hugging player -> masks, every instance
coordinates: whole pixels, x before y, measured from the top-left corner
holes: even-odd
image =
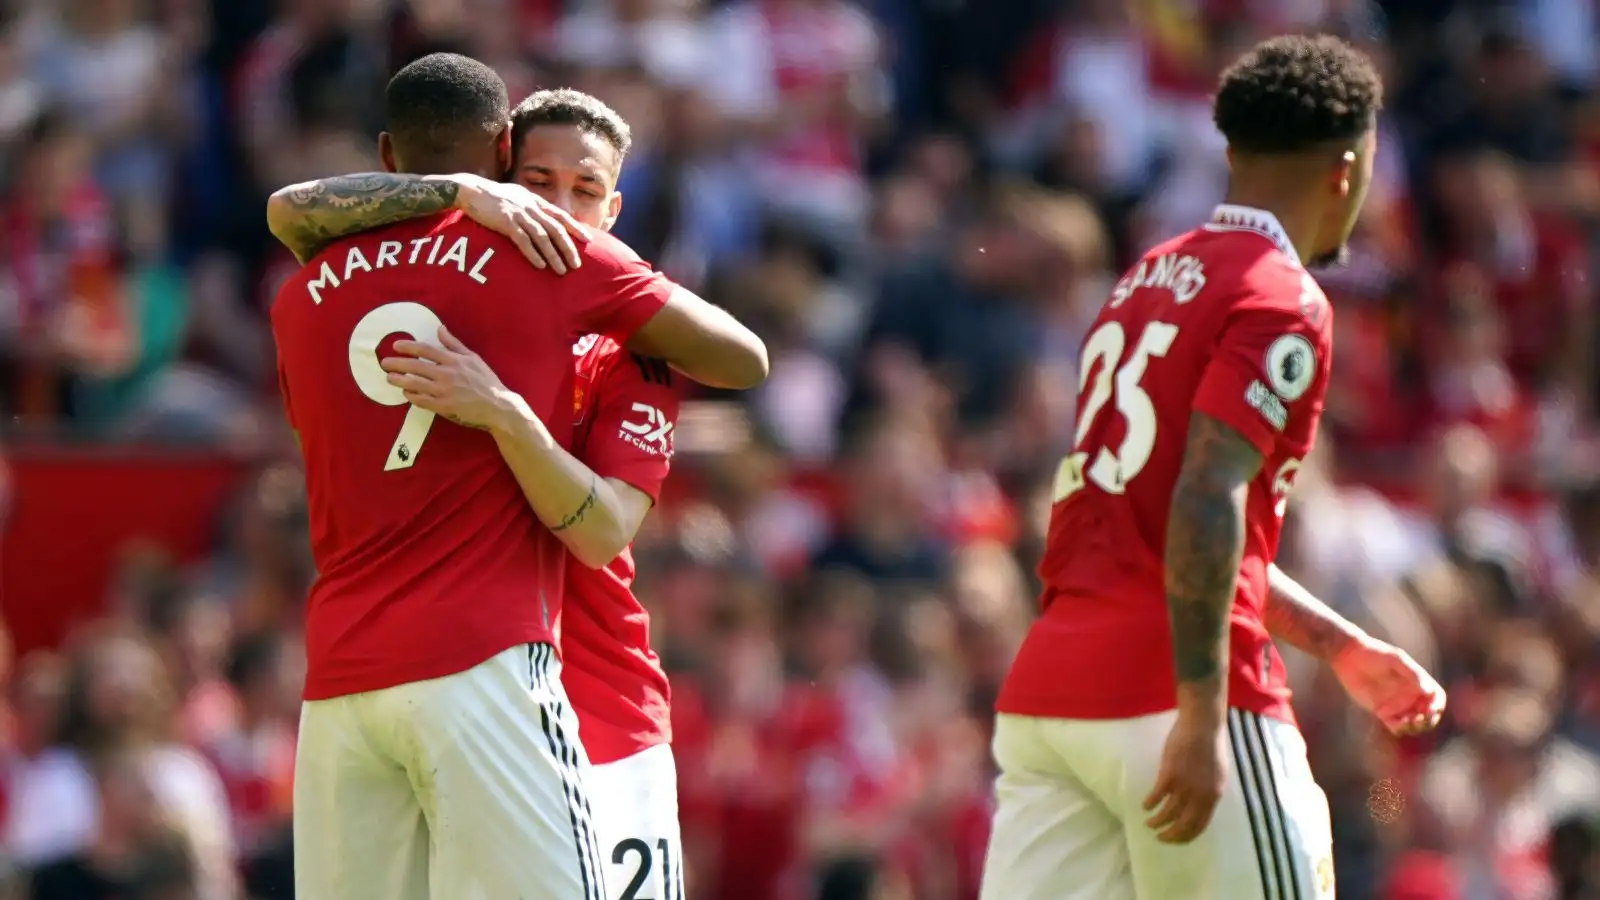
[[[633,563],[627,547],[669,473],[678,398],[672,373],[662,361],[630,353],[608,338],[590,334],[574,344],[573,454],[529,453],[501,444],[507,463],[523,458],[532,485],[566,482],[581,496],[593,484],[593,502],[576,510],[556,503],[540,516],[583,566],[568,568],[562,631],[563,681],[577,711],[583,742],[594,764],[585,781],[599,831],[611,898],[683,897],[675,770],[671,752],[667,680],[649,644],[649,618],[632,593]],[[626,124],[598,99],[575,91],[554,89],[530,96],[512,112],[512,177],[534,193],[496,191],[468,176],[435,180],[395,174],[353,176],[323,180],[319,189],[275,194],[277,232],[293,250],[302,235],[347,234],[390,222],[395,215],[420,216],[460,207],[487,225],[525,238],[524,246],[550,255],[547,264],[560,270],[575,260],[562,252],[560,209],[586,227],[608,231],[621,209],[621,197],[614,188],[631,140]],[[448,334],[442,347],[402,341],[384,367],[416,406],[469,421],[496,423],[507,417],[504,386],[484,362]],[[530,487],[528,498],[538,510],[540,490]]]

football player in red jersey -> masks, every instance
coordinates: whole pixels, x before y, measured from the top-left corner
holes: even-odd
[[[629,353],[611,339],[589,334],[572,347],[576,366],[572,453],[538,442],[503,441],[501,448],[541,517],[585,567],[568,568],[562,622],[562,680],[578,714],[582,741],[594,766],[585,777],[612,896],[683,897],[682,858],[674,761],[670,750],[669,682],[649,644],[649,617],[630,589],[635,570],[627,547],[659,493],[670,467],[679,396],[669,369],[662,361]],[[563,212],[587,227],[610,230],[622,208],[615,184],[632,139],[626,122],[599,100],[575,90],[545,90],[528,97],[512,112],[512,169],[518,181],[548,206],[509,194],[480,195],[471,178],[462,179],[455,203],[469,197],[468,212],[491,227],[523,235],[553,269],[571,261],[559,243]],[[493,370],[476,354],[446,332],[439,348],[402,340],[384,366],[417,406],[506,433],[516,429],[523,412]],[[338,199],[322,196],[278,209],[278,226],[294,249],[297,234],[351,234],[388,221],[389,207],[374,197],[404,195],[410,215],[432,214],[448,207],[445,197],[418,193],[423,179],[406,175],[371,176],[365,189],[347,188]],[[574,514],[570,506],[547,501],[553,485],[585,489],[594,484],[597,500]]]
[[[649,642],[650,618],[631,590],[636,569],[628,546],[668,475],[679,398],[669,368],[658,360],[629,354],[605,337],[587,336],[574,347],[576,378],[574,451],[614,489],[626,513],[608,516],[601,541],[586,547],[575,533],[566,545],[587,567],[570,567],[567,584],[569,607],[562,637],[565,683],[578,713],[581,735],[593,763],[589,785],[614,900],[636,897],[684,900],[683,865],[675,764],[670,745],[669,682]],[[616,113],[591,96],[568,90],[535,92],[513,111],[514,175],[520,184],[571,213],[584,225],[610,230],[622,208],[616,184],[630,141],[629,128]]]
[[[1325,263],[1340,256],[1370,181],[1382,84],[1367,58],[1335,38],[1294,36],[1264,41],[1222,74],[1214,118],[1229,144],[1229,199],[1206,225],[1154,248],[1116,285],[1082,346],[1076,444],[1059,468],[1042,575],[1041,613],[1020,650],[996,704],[997,808],[982,890],[984,900],[1303,900],[1334,897],[1328,805],[1310,773],[1273,637],[1329,662],[1354,700],[1397,734],[1431,728],[1443,713],[1444,693],[1405,653],[1368,635],[1312,597],[1273,565],[1287,490],[1313,442],[1328,378],[1332,310],[1300,260]]]
[[[721,383],[751,383],[765,373],[764,347],[736,322],[663,279],[606,234],[585,234],[579,267],[560,278],[535,271],[508,240],[451,212],[411,219],[341,240],[329,233],[294,249],[309,262],[281,290],[271,310],[285,405],[304,452],[318,574],[307,616],[308,674],[295,772],[296,893],[309,898],[401,898],[470,895],[605,899],[605,872],[582,779],[587,765],[565,694],[554,649],[563,595],[566,550],[547,527],[549,502],[566,503],[555,524],[584,520],[611,490],[599,480],[531,484],[515,458],[508,468],[502,449],[557,448],[572,441],[572,340],[593,331],[658,350],[682,368],[718,361]],[[506,170],[511,145],[505,85],[486,66],[464,57],[436,53],[404,68],[389,85],[380,153],[389,171],[468,171],[484,179]],[[492,422],[455,416],[478,430],[443,421],[379,363],[393,338],[420,346],[457,333],[495,366],[519,415]],[[344,203],[349,186],[323,183],[290,190],[290,206],[325,196]],[[401,202],[391,193],[376,206],[405,205],[415,212],[416,194]]]

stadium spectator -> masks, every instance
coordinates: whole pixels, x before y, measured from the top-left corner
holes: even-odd
[[[234,844],[225,797],[214,771],[197,752],[176,742],[170,730],[170,684],[157,654],[138,637],[109,631],[88,636],[75,648],[70,661],[58,742],[28,762],[16,778],[17,789],[10,802],[5,844],[22,864],[48,865],[90,850],[98,839],[130,824],[123,818],[144,792],[170,818],[176,834],[195,865],[201,899],[232,897]],[[109,773],[106,780],[97,781],[97,773]],[[106,789],[97,797],[97,784]]]
[[[177,900],[198,897],[196,875],[183,836],[163,822],[152,786],[139,758],[125,751],[111,751],[91,765],[98,802],[98,813],[93,837],[83,849],[38,868],[31,877],[30,889],[35,900],[113,900],[124,897]]]

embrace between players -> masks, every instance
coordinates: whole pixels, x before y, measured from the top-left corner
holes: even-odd
[[[306,900],[514,897],[584,900],[680,900],[684,894],[665,678],[648,645],[648,620],[629,589],[634,569],[625,550],[667,476],[676,403],[669,367],[712,386],[750,387],[766,375],[765,347],[730,317],[655,273],[606,233],[621,207],[615,180],[629,145],[626,124],[595,99],[572,91],[539,91],[508,116],[504,84],[476,61],[440,53],[407,66],[390,84],[380,152],[387,170],[284,188],[268,204],[272,229],[306,265],[281,290],[271,310],[286,408],[305,455],[318,573],[307,616],[308,677],[294,781],[297,895]],[[983,900],[1306,900],[1334,896],[1327,801],[1310,775],[1273,636],[1331,663],[1352,697],[1397,734],[1431,728],[1443,713],[1444,693],[1409,657],[1339,617],[1272,565],[1287,491],[1314,438],[1329,370],[1332,309],[1300,261],[1331,262],[1346,242],[1370,179],[1382,85],[1365,57],[1332,38],[1279,38],[1261,44],[1224,74],[1215,106],[1232,164],[1228,201],[1207,225],[1153,249],[1115,288],[1082,347],[1076,444],[1059,469],[1042,577],[1041,611],[1000,694],[995,740],[998,806],[983,882]],[[534,193],[495,182],[507,173]]]
[[[648,618],[630,590],[634,567],[626,549],[668,475],[678,400],[669,365],[712,386],[749,387],[766,375],[765,348],[731,317],[661,277],[606,233],[621,207],[614,186],[630,141],[626,125],[602,103],[572,91],[540,92],[510,113],[505,87],[487,66],[444,53],[413,62],[391,81],[380,152],[387,170],[285,188],[268,202],[269,225],[306,265],[279,292],[271,311],[285,404],[305,456],[317,574],[307,617],[308,677],[296,760],[294,814],[297,897],[332,900],[439,898],[681,898],[682,870],[666,679],[648,643]],[[551,201],[496,181],[508,171]]]

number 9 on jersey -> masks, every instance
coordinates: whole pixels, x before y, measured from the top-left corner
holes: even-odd
[[[371,310],[354,327],[349,340],[349,362],[351,374],[362,393],[374,402],[386,406],[408,406],[405,418],[388,454],[384,469],[390,471],[409,468],[414,465],[434,423],[436,413],[409,404],[402,390],[389,382],[378,356],[379,345],[389,336],[399,334],[418,342],[435,343],[442,321],[433,311],[418,303],[405,301],[384,304]]]

